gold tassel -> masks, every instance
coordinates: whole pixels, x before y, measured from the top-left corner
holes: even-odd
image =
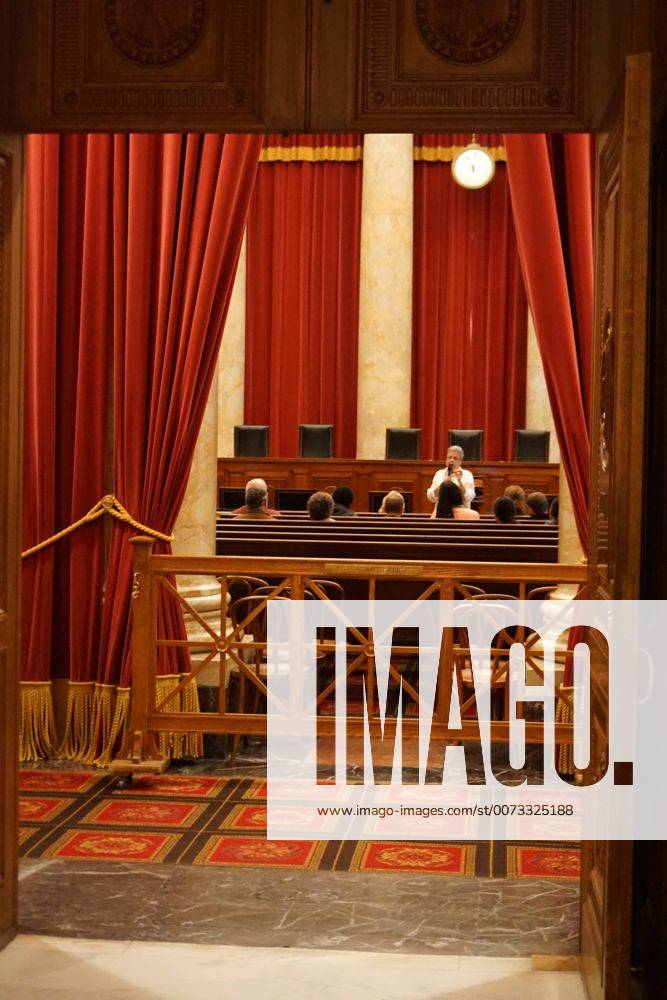
[[[196,681],[193,678],[185,687],[182,693],[182,711],[189,713],[200,713],[200,706]],[[184,742],[184,756],[195,758],[203,756],[203,734],[195,732],[183,734]]]
[[[99,755],[92,760],[93,765],[103,768],[108,767],[114,756],[117,745],[121,742],[125,732],[129,716],[130,700],[130,688],[114,688],[110,686],[99,686],[109,692],[109,698],[100,699],[100,713],[105,707],[106,715],[110,721],[108,728],[105,719],[99,718],[103,729],[102,749]],[[111,703],[115,692],[115,704],[112,717]],[[99,745],[99,741],[95,740],[95,746]]]
[[[557,761],[557,770],[559,774],[566,775],[573,775],[575,770],[574,763],[573,748],[572,744],[560,744],[558,748]],[[560,699],[558,699],[556,710],[556,722],[570,724],[573,720],[571,711],[568,705]]]
[[[20,686],[19,756],[19,761],[24,762],[55,756],[56,731],[50,682],[22,682]]]
[[[114,704],[117,699],[117,690],[115,685],[101,684],[96,683],[92,701],[87,747],[84,755],[81,759],[86,763],[98,766],[106,766],[98,764],[98,755],[102,747],[102,754],[109,745],[113,719]]]
[[[125,733],[130,713],[130,688],[115,688],[110,685],[95,685],[88,736],[87,750],[84,756],[77,758],[101,768],[108,767]],[[158,738],[159,752],[166,757],[201,757],[203,753],[203,738],[201,733],[159,733]],[[185,687],[166,707],[164,711],[200,712],[196,682],[192,680]],[[182,675],[165,675],[157,678],[156,689],[156,700],[158,704],[178,686]]]
[[[166,757],[181,757],[182,734],[161,732],[158,736],[159,753]],[[156,678],[156,703],[159,705],[169,693],[176,689],[180,681],[180,675],[163,675]],[[180,694],[177,698],[172,698],[162,711],[169,712],[179,712],[181,708]]]
[[[91,732],[91,718],[95,687],[95,682],[78,682],[70,681],[68,685],[65,728],[63,740],[58,752],[58,757],[74,761],[84,761],[89,751]]]

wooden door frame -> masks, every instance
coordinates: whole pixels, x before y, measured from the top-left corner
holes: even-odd
[[[20,645],[19,622],[20,592],[20,540],[23,388],[23,207],[22,190],[23,138],[14,134],[0,134],[0,505],[0,864],[0,948],[15,935],[18,904],[18,774],[19,666]]]
[[[10,629],[9,644],[14,650],[5,670],[0,677],[0,737],[2,744],[0,759],[6,761],[0,772],[0,801],[3,805],[2,816],[5,849],[2,858],[2,877],[14,878],[18,862],[16,733],[19,709],[18,690],[18,634],[20,523],[20,476],[10,474],[11,470],[20,470],[21,441],[22,387],[22,259],[23,219],[16,216],[16,199],[20,200],[21,185],[16,183],[22,171],[21,140],[18,136],[0,137],[0,189],[3,226],[7,225],[11,238],[5,241],[0,259],[0,292],[3,304],[3,353],[0,365],[5,365],[11,395],[8,399],[6,420],[8,444],[4,452],[0,451],[0,476],[7,470],[8,514],[5,533],[0,537],[2,566],[10,566],[13,552],[14,571],[9,578],[9,589],[6,601],[9,614],[5,620],[0,614],[0,626]],[[12,906],[15,915],[17,902],[14,891]],[[9,843],[14,836],[14,849]],[[0,946],[5,942],[0,934]],[[7,148],[8,156],[2,154]]]

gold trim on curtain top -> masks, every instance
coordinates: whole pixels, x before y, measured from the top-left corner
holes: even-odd
[[[330,145],[318,146],[282,146],[275,145],[265,147],[260,151],[259,163],[274,162],[323,162],[327,161],[342,162],[355,162],[363,159],[363,149],[362,145],[350,146],[334,146]]]
[[[463,145],[439,146],[414,145],[414,160],[428,162],[450,162],[466,147]],[[495,147],[483,146],[495,162],[506,162],[506,151],[504,146],[496,146]]]

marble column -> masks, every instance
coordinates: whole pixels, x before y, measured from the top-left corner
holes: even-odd
[[[211,389],[195,451],[186,493],[174,530],[173,554],[180,556],[215,556],[215,541],[217,481],[218,395],[218,377],[216,371]],[[179,591],[196,612],[215,630],[220,630],[221,587],[215,577],[179,575],[176,580]],[[209,641],[210,637],[193,615],[184,610],[186,631],[190,640]],[[197,676],[197,684],[218,684],[217,661]],[[192,653],[193,662],[204,658],[207,653]]]
[[[213,381],[196,446],[185,496],[175,525],[173,549],[174,555],[185,556],[215,555],[215,528],[217,472],[218,402],[218,376],[216,371]]]
[[[543,366],[535,331],[532,315],[529,311],[528,319],[526,396],[526,429],[550,431],[549,462],[556,463],[560,461],[560,452],[549,400]]]
[[[561,457],[548,395],[542,362],[536,337],[532,316],[529,312],[528,323],[526,415],[526,429],[550,430],[549,462],[560,462]],[[570,493],[564,471],[561,465],[559,476],[559,561],[566,563],[578,563],[583,555],[576,528]]]
[[[246,237],[243,243],[222,342],[218,366],[218,422],[217,453],[218,457],[234,457],[234,443],[233,438],[234,426],[244,422],[245,329],[246,321]]]
[[[580,563],[583,557],[583,552],[576,527],[570,492],[562,465],[559,476],[559,562],[566,563]]]
[[[391,426],[409,426],[412,328],[413,210],[413,136],[409,134],[366,134],[364,144],[361,229],[357,457],[361,459],[380,459],[385,457],[385,430]]]

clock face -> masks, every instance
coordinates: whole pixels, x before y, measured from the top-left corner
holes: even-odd
[[[452,163],[452,171],[454,178],[458,184],[466,188],[473,189],[481,188],[490,182],[495,172],[495,161],[482,146],[470,145],[457,154]]]

